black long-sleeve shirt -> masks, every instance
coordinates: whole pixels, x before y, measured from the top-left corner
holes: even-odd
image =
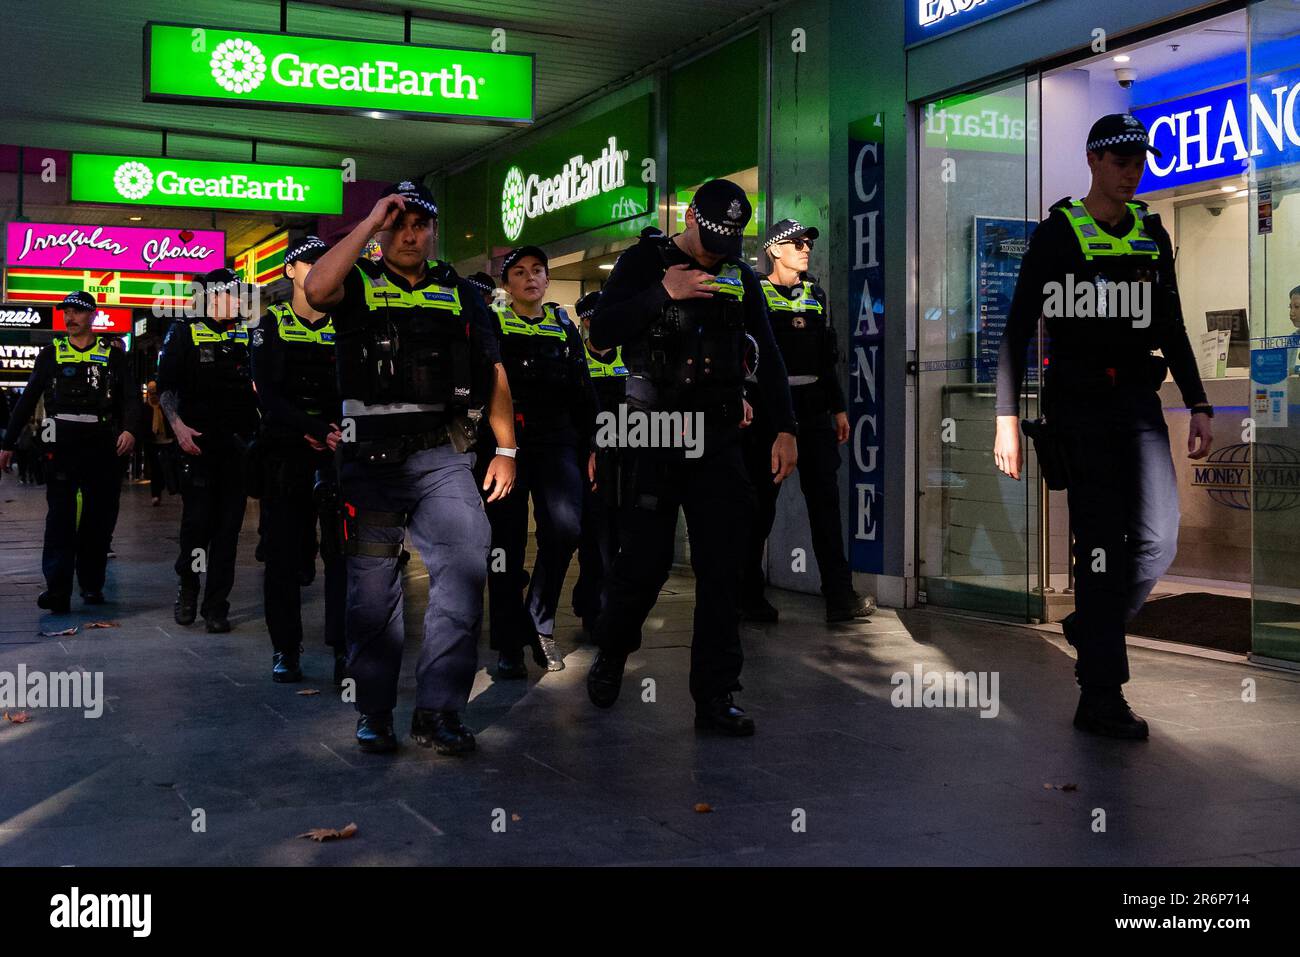
[[[621,254],[602,292],[595,312],[590,321],[590,337],[593,348],[602,349],[634,343],[646,336],[649,326],[670,298],[662,282],[668,265],[679,262],[714,275],[727,259],[711,270],[697,263],[676,244],[672,244],[670,263],[666,265],[657,241],[640,241]],[[758,280],[748,264],[737,260],[742,277],[745,331],[755,339],[759,349],[758,388],[766,408],[770,410],[776,431],[793,433],[797,431],[785,366],[772,334],[765,298]]]
[[[1156,261],[1150,328],[1140,329],[1125,321],[1079,318],[1047,318],[1048,356],[1050,363],[1082,365],[1097,368],[1128,366],[1159,347],[1181,392],[1184,403],[1190,407],[1206,400],[1194,353],[1186,333],[1174,272],[1174,259],[1171,238],[1155,216],[1149,213],[1144,221],[1161,254]],[[1060,201],[1034,231],[1024,257],[999,351],[996,415],[1017,415],[1025,375],[1027,345],[1036,331],[1050,282],[1065,285],[1068,274],[1080,282],[1093,271],[1105,272],[1107,256],[1087,262],[1064,212],[1060,208],[1067,200]],[[1125,237],[1134,225],[1131,212],[1115,227],[1098,222],[1099,229],[1114,237]]]
[[[262,317],[256,328],[251,334],[251,352],[252,373],[257,395],[257,401],[263,415],[263,421],[295,435],[307,434],[323,442],[331,430],[330,423],[338,424],[341,417],[341,403],[329,419],[310,415],[285,396],[283,389],[288,370],[285,343],[279,333],[279,324],[275,315],[268,311]],[[322,318],[318,324],[303,322],[310,327],[315,328],[328,322],[328,318]]]
[[[817,385],[824,390],[828,411],[834,415],[848,410],[840,379],[839,358],[826,292],[809,276],[812,295],[822,306],[822,321],[825,325],[825,332],[822,339],[822,348],[817,371],[818,380]],[[782,296],[790,300],[802,291],[803,281],[793,286],[777,284],[769,274],[767,278]],[[763,360],[760,353],[760,367]]]
[[[110,349],[107,369],[111,384],[112,410],[110,424],[114,437],[122,431],[129,431],[138,443],[143,442],[149,431],[144,415],[137,384],[131,370],[131,364],[126,355],[117,349]],[[18,400],[10,417],[1,449],[13,450],[23,429],[31,418],[41,397],[52,385],[59,372],[55,344],[51,343],[42,348],[37,357],[26,387]],[[73,438],[80,434],[89,434],[89,430],[102,430],[103,426],[90,423],[60,422],[59,431]]]

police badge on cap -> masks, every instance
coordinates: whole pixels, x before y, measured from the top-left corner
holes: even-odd
[[[95,298],[90,294],[84,291],[76,291],[67,295],[59,305],[60,309],[67,310],[96,311],[98,307]]]
[[[742,240],[744,229],[752,215],[752,207],[741,186],[724,179],[717,179],[705,183],[696,193],[689,207],[695,219],[701,242],[705,249],[714,254],[728,256],[739,256],[742,249]]]

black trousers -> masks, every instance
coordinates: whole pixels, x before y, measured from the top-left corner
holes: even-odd
[[[798,464],[797,473],[808,516],[812,548],[821,577],[820,588],[828,603],[843,604],[851,601],[853,593],[851,571],[845,552],[837,473],[840,457],[834,430],[829,418],[824,412],[820,417],[800,418],[801,427],[797,439]],[[757,497],[757,516],[747,547],[744,566],[743,598],[746,605],[762,600],[766,580],[762,565],[763,550],[774,523],[777,500],[781,490],[790,481],[774,484],[770,466],[771,448],[777,434],[758,417],[744,433],[744,452],[747,469]]]
[[[604,652],[625,656],[641,647],[642,628],[670,572],[679,507],[685,515],[696,582],[696,598],[691,656],[690,691],[697,704],[741,688],[739,678],[744,660],[739,634],[739,605],[745,533],[755,515],[754,495],[742,457],[739,436],[734,428],[719,437],[705,435],[704,456],[687,460],[680,449],[624,449],[624,499],[619,518],[622,546],[614,562],[608,588],[608,604],[598,620],[595,639]]]
[[[316,533],[318,522],[329,521],[320,514],[313,492],[318,472],[333,469],[331,454],[313,451],[299,440],[303,448],[273,447],[266,452],[261,512],[265,558],[263,592],[266,623],[274,650],[296,655],[303,641],[300,574],[314,569],[318,546]],[[321,548],[325,598],[325,642],[339,654],[345,653],[344,624],[346,612],[346,570],[344,556],[330,547]],[[323,542],[335,531],[321,528]]]
[[[242,455],[235,443],[214,443],[205,444],[202,456],[193,456],[182,453],[181,474],[182,514],[180,530],[180,550],[174,567],[182,584],[195,589],[199,587],[201,569],[206,568],[206,584],[200,610],[204,616],[227,615],[229,610],[229,595],[233,587],[238,540],[246,508]]]
[[[585,462],[579,463],[577,450],[571,445],[541,445],[520,447],[516,463],[516,481],[510,496],[484,506],[491,525],[491,544],[488,572],[489,631],[490,647],[499,651],[519,651],[537,635],[552,636],[564,580],[580,536]],[[537,554],[531,575],[525,570],[530,496],[536,524]],[[480,455],[476,476],[480,489],[491,455]]]
[[[149,475],[151,497],[159,498],[167,488],[165,457],[175,454],[172,450],[172,443],[163,443],[151,442],[147,448],[147,467]]]
[[[607,589],[609,574],[619,549],[619,449],[599,449],[597,453],[596,487],[593,491],[590,483],[585,483],[580,537],[578,548],[579,576],[573,590],[572,603],[575,615],[583,619],[596,619],[607,603]]]
[[[1076,611],[1068,616],[1069,636],[1077,651],[1076,676],[1081,686],[1116,687],[1130,679],[1125,640],[1126,627],[1175,558],[1180,515],[1175,471],[1158,393],[1149,389],[1101,387],[1071,399],[1064,394],[1044,405],[1049,422],[1059,423],[1067,463],[1069,519],[1074,541]]]
[[[109,430],[96,429],[85,434],[66,434],[46,455],[47,510],[42,566],[48,589],[53,594],[71,595],[74,573],[83,593],[103,591],[108,549],[117,515],[121,489],[122,466],[115,451],[115,435]],[[77,516],[77,492],[82,496],[81,517]],[[58,427],[70,433],[65,422]]]

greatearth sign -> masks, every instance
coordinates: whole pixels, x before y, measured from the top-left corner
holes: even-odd
[[[293,110],[372,114],[520,125],[533,121],[533,55],[354,40],[337,38],[156,23],[147,23],[145,27],[145,100],[202,101],[228,106],[249,106]]]
[[[342,169],[76,153],[72,154],[70,200],[80,202],[223,209],[281,211],[316,214],[339,214],[342,210]]]

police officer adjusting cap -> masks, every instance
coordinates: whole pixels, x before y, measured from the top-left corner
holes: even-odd
[[[495,281],[485,272],[479,271],[465,278],[468,283],[480,291],[486,293],[492,292],[496,287]]]
[[[526,256],[533,256],[540,260],[543,266],[549,271],[549,260],[544,250],[534,245],[525,245],[510,250],[503,259],[501,269],[501,276],[503,281],[508,273],[509,269]]]
[[[1161,151],[1150,145],[1147,128],[1138,118],[1130,114],[1108,114],[1095,121],[1088,135],[1086,149],[1090,152],[1110,151],[1123,156],[1129,156],[1150,152],[1158,158],[1162,156]]]
[[[432,194],[423,183],[413,180],[404,180],[394,184],[385,190],[382,196],[400,195],[405,202],[408,209],[416,209],[424,212],[434,219],[438,218],[438,210]]]
[[[575,304],[575,310],[579,320],[590,318],[594,314],[600,295],[600,291],[593,291],[579,298]]]
[[[752,207],[742,188],[729,180],[716,179],[703,184],[695,194],[690,205],[697,223],[701,242],[705,249],[717,255],[739,256],[741,252],[743,232],[752,215]]]
[[[816,227],[806,226],[793,219],[784,219],[771,226],[762,245],[763,251],[778,243],[791,241],[797,238],[805,237],[812,240],[818,239],[820,234]]]
[[[298,261],[314,264],[328,251],[329,246],[317,236],[309,235],[300,239],[289,248],[282,263],[286,266]]]
[[[95,311],[98,309],[97,302],[93,295],[83,291],[76,291],[67,295],[60,303],[59,308],[65,310]]]

